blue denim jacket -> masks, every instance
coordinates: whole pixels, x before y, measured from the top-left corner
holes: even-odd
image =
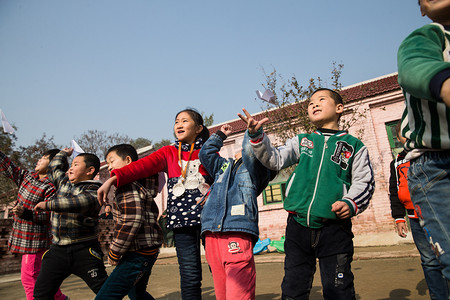
[[[250,233],[257,238],[259,236],[257,196],[261,193],[276,173],[266,168],[257,160],[249,143],[248,133],[246,132],[244,137],[242,153],[242,158],[237,160],[231,158],[227,159],[220,156],[218,153],[221,148],[226,137],[220,130],[209,138],[200,151],[199,156],[201,162],[211,176],[214,176],[214,183],[211,188],[209,196],[203,208],[201,215],[201,229],[202,235],[205,231],[218,232],[228,232],[233,231]]]

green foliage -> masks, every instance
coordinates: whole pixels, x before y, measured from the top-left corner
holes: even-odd
[[[203,118],[204,122],[204,125],[207,127],[209,127],[214,124],[214,113],[213,113],[210,115],[209,116],[207,115],[203,112],[201,114]]]
[[[137,149],[139,149],[148,146],[152,145],[152,141],[141,137],[131,141],[130,144]]]
[[[154,144],[154,149],[157,150],[163,147],[171,144],[172,143],[171,140],[167,139],[162,139],[162,140]]]

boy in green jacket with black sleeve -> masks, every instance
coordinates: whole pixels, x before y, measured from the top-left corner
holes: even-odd
[[[286,195],[284,207],[289,213],[285,237],[285,274],[282,284],[282,299],[308,299],[316,267],[316,259],[319,259],[324,299],[355,299],[355,294],[351,264],[353,253],[353,240],[351,217],[360,213],[367,208],[374,190],[374,178],[367,149],[361,141],[344,131],[339,130],[338,122],[343,110],[342,98],[337,92],[322,88],[315,91],[311,96],[308,107],[309,120],[318,128],[315,132],[308,134],[301,134],[287,141],[286,145],[274,148],[262,129],[262,125],[267,122],[267,118],[257,121],[244,109],[245,116],[237,114],[246,122],[254,153],[264,166],[273,170],[280,170],[297,163],[297,167],[287,182]]]

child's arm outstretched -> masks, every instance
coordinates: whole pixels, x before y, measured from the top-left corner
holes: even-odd
[[[221,127],[220,131],[217,132],[210,137],[204,144],[201,149],[199,153],[199,158],[202,164],[211,176],[215,177],[213,176],[220,170],[223,165],[227,160],[219,155],[218,153],[223,146],[223,142],[232,131],[232,126],[226,124]]]
[[[249,135],[254,153],[257,158],[266,168],[278,171],[299,162],[298,161],[300,156],[299,149],[299,144],[297,136],[291,139],[287,140],[285,145],[280,147],[275,148],[271,143],[269,138],[263,133],[262,125],[268,122],[269,118],[264,118],[258,121],[251,116],[245,108],[243,110],[245,116],[239,113],[238,115],[247,125]]]
[[[102,184],[97,193],[98,201],[101,205],[107,202],[107,196],[112,185],[119,187],[124,185],[150,176],[162,171],[167,171],[167,161],[166,159],[168,155],[168,146],[165,146],[147,156],[137,160],[119,169],[114,169],[111,173],[111,177]]]
[[[59,195],[52,200],[38,203],[35,207],[36,210],[40,210],[60,212],[79,213],[88,213],[93,211],[91,210],[95,210],[99,211],[100,207],[97,200],[97,194],[98,184],[95,183],[84,186],[82,192],[76,195],[72,194],[64,197]]]

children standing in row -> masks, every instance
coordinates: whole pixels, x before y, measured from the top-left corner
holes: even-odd
[[[35,207],[36,211],[52,211],[51,221],[52,225],[53,243],[50,248],[43,256],[42,267],[36,282],[34,293],[34,299],[38,300],[51,299],[61,284],[69,275],[74,274],[83,279],[94,293],[98,292],[106,279],[107,275],[103,261],[103,254],[98,239],[98,217],[100,206],[97,200],[97,191],[101,183],[93,180],[100,167],[100,161],[94,154],[82,153],[75,157],[69,170],[67,172],[67,157],[72,154],[73,149],[66,148],[55,156],[49,166],[48,175],[50,180],[56,187],[56,197],[48,201],[38,203]]]
[[[174,129],[176,140],[175,145],[166,146],[147,156],[118,169],[112,170],[111,176],[98,191],[99,201],[104,201],[112,185],[119,187],[162,171],[166,172],[168,176],[168,197],[167,201],[168,227],[173,229],[175,245],[180,269],[181,299],[190,300],[201,299],[201,287],[202,273],[200,255],[200,222],[201,206],[195,202],[204,195],[212,182],[210,177],[205,169],[200,163],[198,156],[200,149],[209,136],[209,131],[203,124],[203,117],[193,109],[186,109],[176,114]]]
[[[150,190],[157,190],[157,187],[145,188],[145,180],[129,183],[116,189],[113,205],[113,212],[115,224],[113,237],[108,256],[108,264],[116,266],[100,290],[95,299],[103,299],[108,300],[121,299],[128,294],[130,299],[154,299],[146,290],[152,268],[157,258],[163,238],[162,231],[157,222],[159,212]],[[123,167],[138,159],[138,154],[133,146],[126,144],[121,144],[111,147],[105,155],[109,172]]]
[[[50,212],[37,212],[33,209],[38,203],[50,200],[55,194],[55,187],[49,180],[47,176],[48,165],[59,151],[57,148],[44,153],[37,163],[34,172],[22,169],[12,162],[7,156],[0,152],[0,173],[14,182],[18,188],[17,202],[13,210],[13,224],[11,233],[9,237],[8,244],[9,250],[13,253],[22,254],[21,277],[22,284],[25,290],[27,300],[32,300],[35,283],[41,268],[41,260],[44,253],[49,247],[51,242],[50,221]],[[53,299],[61,300],[67,297],[58,289]]]
[[[213,276],[216,299],[220,300],[231,299],[255,299],[256,270],[253,255],[253,247],[259,236],[257,196],[261,193],[276,173],[265,168],[256,158],[249,143],[248,133],[245,135],[241,151],[237,153],[236,159],[226,159],[217,154],[223,146],[223,142],[232,131],[231,125],[223,125],[220,130],[210,137],[201,149],[199,156],[202,164],[210,174],[214,176],[215,180],[202,211],[201,221],[202,231],[205,241],[205,254]]]
[[[267,118],[257,121],[244,109],[245,116],[238,114],[247,125],[254,153],[263,165],[273,170],[280,170],[294,164],[298,165],[288,181],[286,192],[287,196],[284,202],[284,207],[289,213],[285,238],[285,273],[282,285],[282,299],[308,299],[316,267],[316,257],[319,259],[324,299],[355,299],[355,294],[351,264],[354,251],[351,218],[366,209],[374,191],[374,178],[367,149],[362,142],[344,131],[339,130],[338,121],[343,111],[342,97],[334,91],[326,89],[318,89],[312,94],[308,107],[308,115],[310,120],[318,129],[312,134],[301,134],[287,141],[285,146],[274,148],[262,129],[262,125],[267,122]]]
[[[401,44],[398,53],[398,82],[403,89],[406,101],[406,108],[402,118],[402,135],[406,138],[405,148],[408,152],[408,158],[411,162],[408,173],[408,184],[411,198],[429,241],[443,267],[443,274],[450,281],[450,211],[449,207],[450,181],[450,33],[450,1],[446,0],[441,1],[419,0],[420,9],[423,16],[428,16],[434,23],[421,27],[409,35]]]

